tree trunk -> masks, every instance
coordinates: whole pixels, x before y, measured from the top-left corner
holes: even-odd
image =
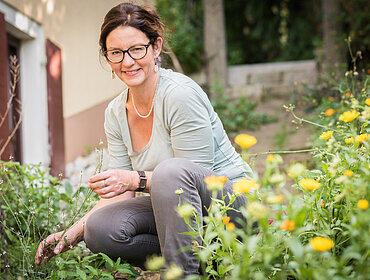
[[[223,90],[227,86],[228,74],[227,70],[226,47],[225,25],[223,0],[203,0],[204,14],[204,44],[206,59],[206,67],[207,83],[212,89],[219,88]]]
[[[322,0],[322,7],[323,17],[322,21],[324,42],[324,55],[322,68],[323,72],[327,74],[336,73],[337,75],[341,75],[343,66],[345,61],[345,45],[344,38],[342,34],[341,29],[339,22],[340,8],[338,0]]]

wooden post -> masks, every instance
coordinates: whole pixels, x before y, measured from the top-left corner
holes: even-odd
[[[64,174],[65,165],[64,146],[64,125],[63,112],[62,89],[62,70],[61,49],[49,40],[46,40],[47,68],[47,81],[48,103],[49,134],[50,151],[51,161],[51,174],[56,177],[60,174]]]
[[[4,116],[5,119],[0,127],[0,150],[6,142],[10,135],[9,116],[6,112],[9,98],[9,88],[8,84],[9,78],[8,53],[8,49],[6,28],[6,24],[4,14],[0,12],[0,122]],[[12,144],[10,141],[1,156],[1,160],[8,161],[12,151]]]

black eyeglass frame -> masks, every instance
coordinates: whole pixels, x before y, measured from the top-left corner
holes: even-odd
[[[121,51],[123,55],[121,60],[117,62],[111,61],[108,56],[108,51],[105,51],[104,53],[105,58],[106,57],[109,62],[117,64],[122,62],[124,59],[126,53],[134,60],[139,60],[145,57],[147,53],[148,49],[148,47],[153,43],[151,42],[147,43],[149,44],[137,45],[133,46],[125,50],[119,49],[113,49],[116,51]],[[133,58],[129,51],[130,49],[136,47],[140,47],[138,46],[143,46],[147,49],[145,49],[145,53],[142,57],[138,58]]]

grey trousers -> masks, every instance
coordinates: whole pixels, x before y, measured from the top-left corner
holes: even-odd
[[[171,263],[175,263],[184,269],[184,275],[199,274],[199,262],[191,250],[183,251],[183,247],[192,245],[192,237],[178,233],[190,231],[183,220],[178,215],[176,210],[179,200],[175,190],[181,188],[185,191],[181,195],[181,202],[186,201],[194,206],[200,218],[200,223],[203,223],[202,217],[207,214],[205,210],[211,203],[211,194],[204,181],[205,177],[212,175],[211,171],[187,160],[178,158],[174,158],[162,162],[153,171],[150,188],[150,196],[137,197],[109,205],[96,211],[88,218],[85,229],[84,238],[87,247],[94,253],[102,252],[114,259],[119,257],[135,265],[143,268],[147,257],[153,254],[162,254],[166,261],[166,269]],[[234,210],[227,214],[233,222],[237,222],[237,218],[243,219],[242,215]],[[239,196],[234,203],[234,208],[238,208],[246,202],[244,196]],[[227,180],[223,190],[223,194],[232,193],[232,183]],[[221,191],[218,196],[222,196]]]

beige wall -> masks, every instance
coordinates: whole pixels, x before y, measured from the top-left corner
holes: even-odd
[[[110,73],[107,66],[104,62],[100,64],[98,40],[100,28],[104,16],[109,9],[122,1],[118,0],[9,0],[3,1],[40,23],[44,29],[45,37],[51,40],[62,49],[63,85],[63,97],[64,107],[63,112],[65,118],[70,117],[105,101],[110,99],[125,87],[118,80],[112,81]],[[146,1],[135,1],[138,3],[143,3]]]
[[[45,39],[49,39],[62,49],[63,114],[65,127],[65,158],[67,163],[73,160],[84,152],[84,147],[90,145],[97,145],[100,139],[105,140],[103,129],[104,109],[107,103],[124,89],[125,85],[118,79],[112,80],[108,65],[99,56],[99,46],[98,42],[100,29],[104,16],[109,9],[124,1],[118,0],[1,0],[42,25]],[[154,0],[139,0],[130,2],[153,5]]]

